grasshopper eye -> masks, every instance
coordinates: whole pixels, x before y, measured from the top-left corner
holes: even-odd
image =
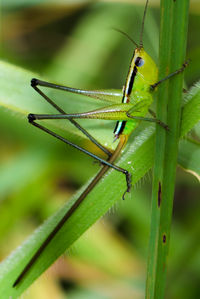
[[[143,66],[144,65],[144,61],[141,57],[137,57],[135,60],[135,65],[139,67]]]

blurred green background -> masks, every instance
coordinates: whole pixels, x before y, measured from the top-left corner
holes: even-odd
[[[133,45],[123,36],[111,28],[115,27],[123,30],[138,42],[144,1],[69,1],[65,0],[55,1],[21,1],[3,1],[1,9],[2,41],[0,51],[2,60],[30,71],[52,82],[56,82],[74,87],[91,89],[116,88],[122,89],[133,51]],[[0,254],[1,261],[24,240],[36,228],[59,207],[100,168],[92,159],[64,145],[29,125],[27,119],[5,107],[0,109],[0,125],[1,129],[0,152]],[[30,289],[23,298],[144,298],[146,264],[150,219],[150,205],[152,176],[150,172],[134,189],[133,201],[121,201],[100,221],[73,246],[66,256],[61,257]],[[199,198],[200,190],[198,178],[178,167],[174,207],[169,264],[167,293],[166,298],[200,298],[200,254],[199,231],[200,227],[199,212],[200,205]],[[199,1],[191,1],[187,57],[192,60],[185,72],[185,86],[188,90],[200,77],[200,5]],[[159,30],[159,1],[150,1],[144,32],[144,45],[147,52],[157,61]],[[72,133],[70,139],[91,150],[95,150],[87,141]],[[196,126],[189,136],[200,142],[200,126]],[[20,86],[21,94],[28,87],[30,92],[29,102],[32,96],[42,101],[29,86],[28,81],[26,86]],[[65,94],[70,109],[70,101],[76,101],[72,95]],[[111,137],[114,124],[111,122]]]

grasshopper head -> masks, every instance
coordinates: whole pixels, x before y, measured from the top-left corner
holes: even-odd
[[[132,66],[134,67],[136,71],[135,86],[136,89],[147,89],[152,85],[157,82],[158,76],[158,70],[156,65],[152,58],[144,51],[143,47],[139,47],[135,49],[135,50],[132,62]]]

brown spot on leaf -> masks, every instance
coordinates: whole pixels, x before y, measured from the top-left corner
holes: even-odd
[[[166,243],[166,236],[167,235],[163,234],[163,243]]]

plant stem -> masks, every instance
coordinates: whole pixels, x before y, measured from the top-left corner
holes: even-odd
[[[146,290],[146,298],[164,298],[166,280],[167,264],[167,259],[169,248],[170,232],[174,193],[177,157],[181,115],[182,86],[183,82],[183,73],[182,73],[161,84],[158,89],[157,117],[169,125],[170,130],[168,133],[158,126],[156,127],[156,141],[155,158],[154,175],[152,195],[151,228],[150,235]],[[160,79],[181,67],[185,60],[186,44],[188,21],[189,0],[178,1],[166,0],[161,0],[161,18],[160,41],[159,77]]]

